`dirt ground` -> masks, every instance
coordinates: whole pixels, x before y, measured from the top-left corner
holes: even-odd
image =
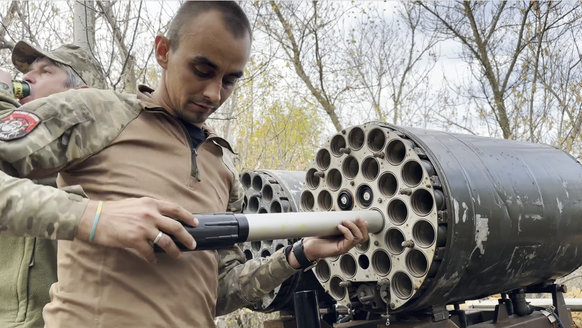
[[[264,326],[262,324],[264,321],[277,319],[279,317],[279,313],[272,313],[268,314],[255,312],[245,308],[236,311],[228,315],[223,316],[219,317],[215,320],[217,328],[261,328]]]

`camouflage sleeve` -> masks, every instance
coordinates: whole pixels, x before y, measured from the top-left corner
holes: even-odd
[[[0,82],[0,116],[21,106],[20,105],[17,100],[14,96],[11,87],[4,83]]]
[[[32,178],[46,177],[59,171],[69,163],[86,158],[100,151],[116,138],[129,122],[138,116],[142,109],[135,96],[118,94],[113,92],[95,89],[82,89],[63,92],[32,101],[15,110],[0,115],[0,170],[14,176]],[[16,128],[9,123],[18,123]]]
[[[28,158],[34,153],[33,148],[41,149],[46,145],[50,144],[57,136],[38,138],[38,133],[29,136],[31,137],[12,140],[8,134],[4,135],[0,142],[0,235],[27,236],[54,239],[63,239],[72,240],[76,233],[78,222],[88,202],[81,191],[73,193],[51,187],[38,185],[27,179],[16,178],[29,175],[35,169],[36,163]],[[6,84],[0,82],[0,118],[8,117],[19,106],[10,89],[6,89]],[[40,177],[51,174],[53,170],[47,170],[46,174],[36,173]],[[34,127],[37,133],[39,127]]]
[[[23,178],[34,179],[49,176],[67,167],[69,163],[81,160],[101,150],[115,138],[127,123],[137,115],[142,108],[130,106],[125,110],[117,95],[112,92],[107,93],[94,89],[83,89],[64,92],[30,102],[17,109],[6,112],[0,112],[0,177],[0,233],[21,236],[33,236],[57,239],[73,239],[80,219],[88,201],[78,186],[76,190],[60,190],[46,186],[37,185]],[[0,107],[4,102],[0,98]]]
[[[60,190],[53,187],[38,185],[27,179],[14,178],[0,171],[0,235],[8,235],[71,240],[75,237],[78,221],[86,208],[88,200],[80,188],[72,188]]]
[[[282,249],[278,251],[268,258],[259,258],[247,261],[245,255],[236,245],[233,249],[218,250],[219,262],[218,270],[219,276],[217,306],[217,316],[224,315],[229,313],[237,309],[257,302],[264,296],[273,290],[298,271],[290,266]]]
[[[235,176],[235,182],[231,190],[229,200],[228,209],[229,212],[238,213],[242,213],[244,197],[244,190],[240,182],[237,173]]]
[[[233,152],[229,148],[229,151],[224,150],[223,155],[223,160],[228,169],[233,173],[234,179],[229,195],[229,202],[227,208],[228,212],[238,213],[242,213],[244,194],[244,190],[240,182],[239,174],[236,168],[235,164],[238,159],[237,154]]]

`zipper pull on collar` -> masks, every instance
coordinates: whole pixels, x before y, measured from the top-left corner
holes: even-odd
[[[199,183],[201,181],[200,176],[200,172],[197,165],[197,149],[193,147],[192,150],[192,171],[191,175],[195,177]]]

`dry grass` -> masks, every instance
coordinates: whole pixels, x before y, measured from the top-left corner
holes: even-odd
[[[565,298],[582,298],[582,292],[580,288],[576,287],[570,287],[569,286],[568,291],[565,295]],[[582,312],[572,312],[574,327],[578,328],[582,328]]]

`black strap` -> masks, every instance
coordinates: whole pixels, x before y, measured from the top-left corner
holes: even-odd
[[[293,246],[292,250],[298,262],[303,270],[307,269],[313,266],[314,263],[307,258],[305,254],[304,249],[303,240],[301,239],[301,240],[296,242]]]

